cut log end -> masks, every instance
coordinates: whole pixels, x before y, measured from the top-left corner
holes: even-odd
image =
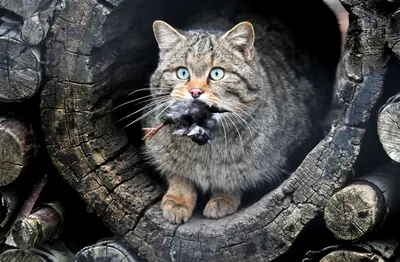
[[[385,211],[385,205],[382,203],[384,200],[382,193],[371,186],[366,184],[355,184],[349,186],[334,194],[328,202],[324,212],[324,218],[327,228],[333,233],[336,238],[344,240],[356,240],[372,230],[375,226],[381,222]]]
[[[107,241],[102,241],[92,246],[87,247],[81,250],[76,256],[75,262],[81,262],[102,261],[112,261],[131,262],[135,262],[140,261],[133,257],[133,256],[126,248],[121,242],[109,240],[105,240]]]
[[[0,101],[9,102],[18,102],[30,98],[39,91],[43,75],[42,65],[40,63],[40,47],[29,46],[21,37],[21,27],[5,21],[0,29],[0,60],[2,61],[2,65],[0,68],[0,77],[4,81],[0,81]]]
[[[400,102],[400,95],[384,106],[380,113],[378,121],[378,132],[380,141],[384,149],[390,158],[395,162],[400,163]]]
[[[357,262],[369,262],[367,261],[376,262],[385,262],[385,261],[381,256],[371,253],[358,252],[354,251],[346,250],[338,250],[330,253],[321,259],[320,262],[350,262],[348,261]]]
[[[12,231],[13,238],[16,244],[19,248],[26,249],[37,245],[45,241],[51,240],[55,238],[60,231],[62,224],[62,215],[60,212],[61,208],[56,204],[57,208],[55,208],[48,206],[42,208],[38,210],[26,218],[18,221],[14,225]]]
[[[11,249],[4,252],[0,255],[0,262],[47,262],[46,259],[28,251],[21,250],[15,249]]]
[[[9,184],[15,180],[19,176],[29,160],[32,147],[32,137],[29,128],[19,121],[14,119],[10,119],[0,118],[0,186],[4,186]]]

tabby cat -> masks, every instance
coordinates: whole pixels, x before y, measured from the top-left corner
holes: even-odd
[[[269,184],[277,184],[287,177],[293,154],[303,156],[319,141],[323,132],[321,122],[325,115],[331,99],[332,77],[324,78],[312,55],[296,47],[290,33],[281,25],[272,25],[262,18],[248,18],[233,23],[220,17],[218,23],[212,23],[212,28],[198,27],[183,30],[177,29],[162,21],[155,21],[153,25],[154,34],[159,48],[159,63],[151,78],[150,87],[153,98],[158,101],[153,108],[155,113],[143,120],[142,125],[148,127],[158,125],[162,115],[174,101],[185,100],[200,100],[210,105],[214,104],[230,109],[230,113],[213,114],[218,123],[218,129],[215,140],[210,144],[199,146],[188,138],[175,136],[171,127],[167,126],[145,144],[144,149],[145,155],[168,181],[168,190],[163,197],[161,204],[163,215],[169,222],[179,224],[189,220],[196,206],[198,190],[210,194],[210,198],[203,211],[205,217],[216,219],[232,214],[240,207],[243,192]]]

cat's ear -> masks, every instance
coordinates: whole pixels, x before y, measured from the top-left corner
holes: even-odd
[[[176,43],[176,42],[180,40],[181,40],[186,38],[175,29],[164,21],[156,20],[153,24],[153,29],[156,41],[157,41],[158,45],[161,50],[166,50],[172,48]]]
[[[225,39],[242,50],[244,53],[246,58],[248,59],[252,59],[254,54],[253,49],[254,46],[255,34],[253,25],[249,22],[245,21],[238,24],[231,29],[222,36],[223,39]]]

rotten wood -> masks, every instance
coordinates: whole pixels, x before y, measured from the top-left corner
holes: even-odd
[[[10,119],[2,117],[0,119],[0,186],[8,185],[18,178],[25,169],[32,155],[33,142],[30,128],[20,121],[16,119]]]
[[[91,246],[84,248],[76,254],[75,262],[80,262],[103,261],[111,261],[132,262],[139,262],[138,258],[132,252],[132,250],[129,250],[123,242],[110,239],[108,240],[103,240]]]
[[[342,189],[331,197],[324,211],[324,218],[327,228],[333,233],[336,238],[343,240],[356,240],[367,235],[380,227],[387,221],[391,219],[395,219],[399,214],[400,208],[400,198],[397,193],[400,189],[400,165],[396,164],[389,164],[373,171],[358,179],[352,184]]]
[[[19,220],[13,225],[12,232],[13,239],[17,246],[22,249],[26,249],[37,246],[42,243],[47,241],[54,240],[60,233],[63,225],[64,219],[64,214],[62,205],[58,202],[52,202],[44,205],[26,218]]]
[[[378,119],[378,131],[379,139],[384,149],[389,157],[395,162],[400,163],[400,100],[400,94],[397,94],[389,99],[385,105],[381,108]]]

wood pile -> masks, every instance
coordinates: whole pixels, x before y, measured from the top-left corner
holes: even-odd
[[[173,225],[162,218],[159,203],[166,188],[152,167],[140,158],[140,126],[136,124],[124,129],[124,124],[117,121],[126,111],[109,112],[112,108],[126,101],[127,94],[136,90],[137,97],[144,96],[142,90],[157,62],[157,48],[151,28],[153,20],[163,19],[175,26],[189,18],[195,10],[216,9],[225,1],[160,1],[97,0],[77,1],[35,0],[0,0],[0,261],[58,261],[127,261],[400,261],[399,243],[400,229],[397,222],[400,217],[400,15],[399,1],[373,0],[340,0],[349,16],[349,23],[341,22],[339,31],[334,14],[319,0],[259,4],[254,0],[245,1],[257,10],[270,10],[270,5],[275,5],[278,14],[294,20],[299,36],[323,58],[327,66],[335,69],[339,61],[337,99],[340,109],[327,131],[326,137],[317,145],[284,183],[266,195],[230,216],[214,221],[195,215],[187,224]],[[326,30],[316,32],[315,24],[326,24]],[[341,45],[340,34],[348,36]]]

